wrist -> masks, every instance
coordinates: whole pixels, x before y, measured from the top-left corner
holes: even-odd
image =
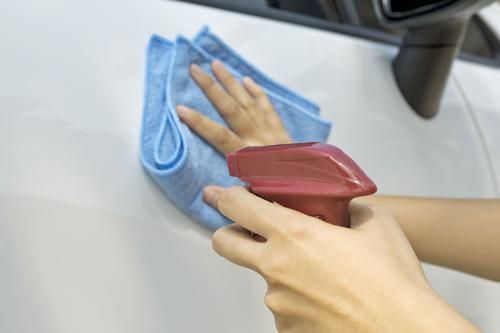
[[[442,332],[480,333],[479,329],[472,324],[464,317],[454,309],[443,299],[427,284],[411,288],[404,296],[401,300],[401,304],[396,309],[396,317],[400,319],[395,322],[398,327],[393,331],[413,333]]]

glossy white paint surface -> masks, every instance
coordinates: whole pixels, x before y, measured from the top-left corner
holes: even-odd
[[[0,13],[0,296],[0,332],[274,332],[272,317],[261,302],[266,286],[255,274],[227,263],[212,252],[208,233],[177,211],[143,172],[137,154],[143,85],[144,49],[151,32],[172,38],[177,33],[192,35],[205,23],[241,53],[266,72],[318,102],[322,107],[324,116],[336,122],[329,141],[345,149],[374,179],[383,193],[465,197],[489,197],[495,194],[481,132],[473,121],[476,110],[467,109],[462,91],[467,90],[464,75],[481,75],[464,65],[457,66],[438,117],[430,122],[419,119],[409,110],[394,84],[390,70],[390,59],[396,53],[393,48],[339,35],[212,9],[173,2],[126,0],[71,2],[61,0],[42,3],[30,0],[20,0],[3,7]],[[426,266],[429,278],[438,291],[485,330],[493,333],[499,326],[500,286],[443,269]]]
[[[456,74],[456,80],[463,88],[466,92],[467,100],[469,107],[474,110],[474,120],[480,128],[482,139],[487,147],[492,168],[495,172],[497,187],[497,192],[500,187],[500,68],[494,69],[470,63],[462,63],[459,70]]]

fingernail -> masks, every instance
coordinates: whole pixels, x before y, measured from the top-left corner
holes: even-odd
[[[198,75],[203,73],[203,71],[200,66],[197,66],[199,65],[193,63],[193,64],[190,65],[190,70],[193,75]]]
[[[255,84],[254,80],[250,77],[246,76],[242,78],[243,83],[247,85],[253,85]]]
[[[222,69],[224,67],[223,63],[218,60],[216,60],[212,62],[212,68],[217,69]]]
[[[204,187],[203,194],[203,200],[208,204],[214,207],[217,207],[217,203],[221,193],[222,193],[223,189],[222,187],[211,185]]]
[[[176,109],[177,113],[180,117],[184,117],[188,116],[191,111],[190,109],[183,105],[177,105]]]

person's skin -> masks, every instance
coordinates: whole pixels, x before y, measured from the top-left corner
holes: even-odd
[[[411,244],[419,259],[426,262],[451,268],[500,282],[500,199],[444,199],[390,196],[372,196],[358,199],[358,202],[374,204],[383,206],[392,212]]]
[[[225,120],[228,125],[229,129],[210,120],[194,110],[182,105],[177,105],[177,111],[181,120],[200,136],[224,154],[248,146],[265,145],[292,142],[264,91],[249,77],[244,77],[241,83],[235,80],[220,62],[216,61],[212,65],[212,70],[220,84],[214,80],[197,65],[191,65],[190,71],[193,78],[206,95],[216,109]]]
[[[211,186],[204,191],[206,201],[236,223],[219,229],[213,236],[213,246],[216,252],[234,263],[255,270],[265,279],[268,285],[265,302],[274,315],[277,329],[281,332],[403,332],[479,332],[456,312],[437,295],[427,283],[420,264],[409,243],[396,222],[386,210],[380,207],[356,204],[350,205],[351,229],[335,226],[257,197],[241,187],[226,189]],[[249,235],[248,230],[264,237],[266,241],[257,241]]]
[[[219,229],[213,235],[213,247],[216,252],[234,263],[254,270],[266,280],[268,285],[265,302],[274,315],[277,328],[282,332],[479,332],[476,328],[456,312],[437,295],[427,283],[420,264],[413,250],[398,224],[388,210],[368,204],[355,203],[350,205],[351,229],[335,226],[259,198],[240,187],[226,189],[209,185],[204,191],[204,200],[236,223]],[[228,124],[229,129],[219,125],[186,106],[178,106],[177,110],[181,120],[201,137],[224,154],[251,145],[262,145],[292,142],[264,92],[250,78],[244,78],[241,83],[234,79],[221,63],[214,63],[211,69],[217,81],[195,66],[190,67],[192,76]],[[419,239],[430,240],[423,235],[410,238],[419,251],[426,252],[418,247]],[[418,224],[412,228],[405,226],[404,231],[414,231]],[[396,216],[405,219],[405,213],[400,211]],[[453,267],[463,267],[449,263]]]

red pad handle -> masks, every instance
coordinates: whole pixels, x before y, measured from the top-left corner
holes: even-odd
[[[281,205],[321,219],[332,224],[349,227],[349,220],[348,205],[353,198],[376,193],[377,187],[373,182],[350,157],[337,147],[328,144],[311,142],[307,143],[290,144],[255,147],[248,147],[226,155],[227,163],[230,175],[236,177],[247,183],[250,191],[263,198]]]

